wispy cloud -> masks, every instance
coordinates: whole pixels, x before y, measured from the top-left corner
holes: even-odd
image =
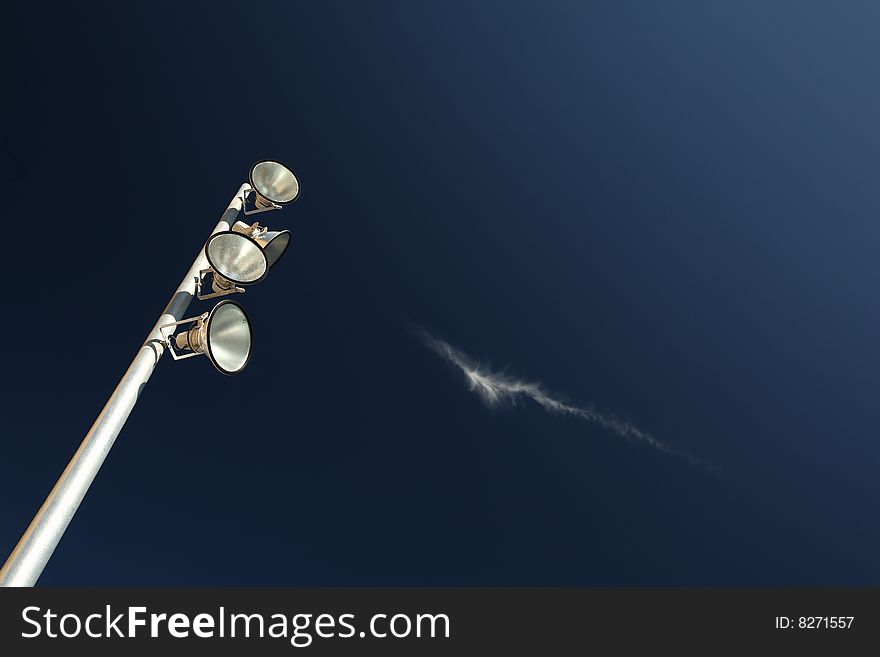
[[[520,380],[492,370],[471,358],[445,341],[418,327],[415,332],[429,348],[464,374],[469,389],[479,395],[486,405],[492,407],[514,406],[525,400],[531,400],[550,413],[577,417],[595,423],[610,432],[629,441],[647,446],[682,459],[691,465],[719,475],[718,467],[686,451],[669,445],[629,422],[608,414],[599,412],[590,406],[575,406],[549,393],[541,383]]]

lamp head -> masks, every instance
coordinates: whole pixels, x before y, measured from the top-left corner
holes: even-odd
[[[244,233],[231,230],[216,233],[210,237],[205,247],[205,253],[209,264],[216,274],[235,284],[248,285],[262,281],[268,272],[269,263],[262,247],[253,237]]]
[[[207,316],[200,317],[192,328],[174,337],[174,344],[180,350],[188,350],[196,354],[205,354],[218,371],[227,375],[238,374],[249,364],[252,348],[252,333],[250,321],[243,308],[234,301],[224,300],[217,304]]]
[[[299,183],[295,174],[287,167],[281,163],[274,160],[260,160],[252,166],[249,176],[249,182],[257,196],[257,204],[267,208],[277,205],[285,205],[295,200],[299,193]]]

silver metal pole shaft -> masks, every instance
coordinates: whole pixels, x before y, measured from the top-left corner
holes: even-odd
[[[71,460],[4,565],[0,572],[0,586],[33,586],[40,576],[96,475],[164,351],[164,347],[158,327],[182,320],[196,292],[196,284],[200,271],[209,267],[203,247],[160,317]],[[241,211],[244,195],[251,187],[244,183],[211,233],[230,229]]]

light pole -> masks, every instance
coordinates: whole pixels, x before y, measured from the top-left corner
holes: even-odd
[[[250,353],[250,332],[246,314],[225,312],[222,324],[218,319],[213,330],[209,324],[208,314],[185,321],[184,316],[195,296],[204,299],[245,291],[236,285],[259,281],[281,254],[276,252],[270,264],[268,256],[264,256],[265,266],[258,256],[271,253],[275,235],[255,223],[252,227],[237,221],[241,213],[250,214],[276,209],[296,198],[300,187],[293,173],[276,161],[260,161],[252,168],[249,182],[242,185],[214,228],[208,241],[219,235],[240,235],[243,239],[228,238],[212,249],[214,263],[209,260],[206,248],[202,248],[81,444],[0,571],[0,586],[33,586],[40,576],[101,466],[167,346],[176,359],[204,353],[221,372],[232,374],[244,368]],[[201,295],[201,287],[207,273],[212,273],[214,294]],[[194,324],[193,329],[176,337],[172,336],[174,328],[188,321]],[[236,280],[262,266],[266,269],[253,281]],[[285,236],[280,251],[284,251],[289,241],[289,232]],[[239,306],[230,302],[221,302],[227,309]],[[210,343],[212,333],[215,345],[213,352]],[[177,351],[190,351],[184,355],[178,355]]]

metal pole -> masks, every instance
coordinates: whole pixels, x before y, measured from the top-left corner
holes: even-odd
[[[164,346],[158,327],[182,320],[195,294],[199,272],[209,267],[203,247],[177,289],[78,449],[0,571],[0,586],[33,586],[40,576],[96,475],[164,351]],[[251,185],[243,184],[211,234],[231,228],[242,209],[244,195]]]

